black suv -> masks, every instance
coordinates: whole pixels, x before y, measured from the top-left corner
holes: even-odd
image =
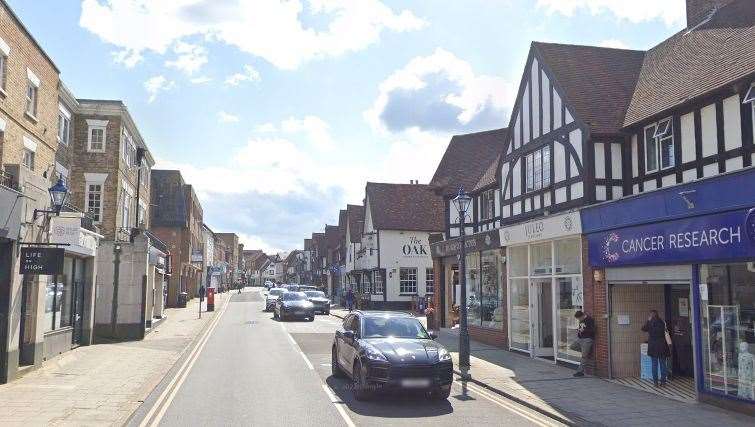
[[[332,370],[334,376],[348,376],[352,379],[355,398],[360,401],[369,398],[372,393],[389,389],[421,390],[427,393],[429,397],[440,400],[447,399],[450,394],[453,377],[453,364],[450,353],[433,339],[418,319],[409,314],[392,312],[362,311],[355,311],[344,319],[342,327],[337,330],[332,348]]]

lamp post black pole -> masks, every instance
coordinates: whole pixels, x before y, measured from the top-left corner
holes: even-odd
[[[460,219],[460,237],[461,241],[460,254],[460,266],[459,270],[460,278],[460,298],[459,305],[460,309],[459,360],[459,367],[461,374],[462,380],[467,380],[472,377],[469,373],[470,365],[470,359],[469,336],[467,321],[467,296],[466,273],[466,258],[465,235],[465,221],[466,209],[459,211]]]

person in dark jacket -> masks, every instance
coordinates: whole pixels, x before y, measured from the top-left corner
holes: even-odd
[[[349,313],[353,310],[354,300],[354,295],[353,291],[350,287],[346,295],[346,302],[348,309]]]
[[[659,386],[658,378],[660,369],[660,385],[663,386],[666,384],[667,374],[666,359],[670,356],[670,350],[666,340],[666,324],[660,317],[656,310],[650,310],[650,316],[641,330],[648,333],[648,338],[647,342],[648,346],[647,354],[651,358],[652,364],[652,375],[655,386]]]
[[[576,377],[580,377],[584,376],[585,367],[589,362],[594,343],[596,326],[593,318],[582,311],[576,311],[575,316],[579,321],[577,335],[578,339],[576,345],[581,353],[581,358],[579,366],[576,373],[573,375]]]

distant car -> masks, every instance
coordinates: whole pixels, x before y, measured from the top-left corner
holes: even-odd
[[[275,304],[281,295],[287,291],[281,288],[272,288],[266,296],[265,305],[265,311],[274,310]]]
[[[305,318],[310,321],[314,321],[314,304],[308,300],[306,295],[302,292],[284,292],[278,299],[275,304],[274,318],[284,321],[293,318]]]
[[[293,292],[299,292],[300,290],[300,286],[296,284],[287,284],[289,285],[285,285],[288,291]]]
[[[314,311],[328,315],[330,314],[330,305],[331,301],[327,297],[324,292],[315,290],[305,290],[304,292],[306,295],[308,300],[313,303],[314,307]]]
[[[309,285],[300,285],[299,287],[299,291],[303,292],[310,291],[321,291],[317,287]]]
[[[408,314],[392,312],[368,312],[356,311],[346,316],[343,322],[343,327],[336,331],[332,349],[331,367],[334,376],[347,376],[352,379],[354,396],[358,400],[365,400],[375,393],[392,389],[403,389],[424,391],[431,399],[444,400],[449,397],[453,380],[453,364],[450,353],[434,340],[417,318]]]

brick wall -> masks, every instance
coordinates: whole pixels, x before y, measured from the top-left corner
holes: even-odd
[[[58,92],[59,74],[56,68],[14,19],[4,3],[0,3],[0,36],[10,47],[10,54],[7,63],[7,73],[5,90],[0,93],[0,115],[6,122],[6,128],[0,141],[2,155],[0,159],[2,165],[22,163],[24,143],[22,137],[27,136],[38,142],[35,157],[35,173],[41,175],[53,166],[58,145],[56,137],[57,133]],[[36,118],[26,115],[27,67],[40,79]]]
[[[595,367],[594,372],[587,372],[603,377],[608,377],[608,334],[606,288],[605,280],[597,283],[594,279],[594,271],[589,264],[587,237],[582,236],[582,243],[583,285],[584,311],[589,314],[594,318],[596,325],[596,335],[594,351]],[[603,278],[605,276],[605,271],[601,269]]]

